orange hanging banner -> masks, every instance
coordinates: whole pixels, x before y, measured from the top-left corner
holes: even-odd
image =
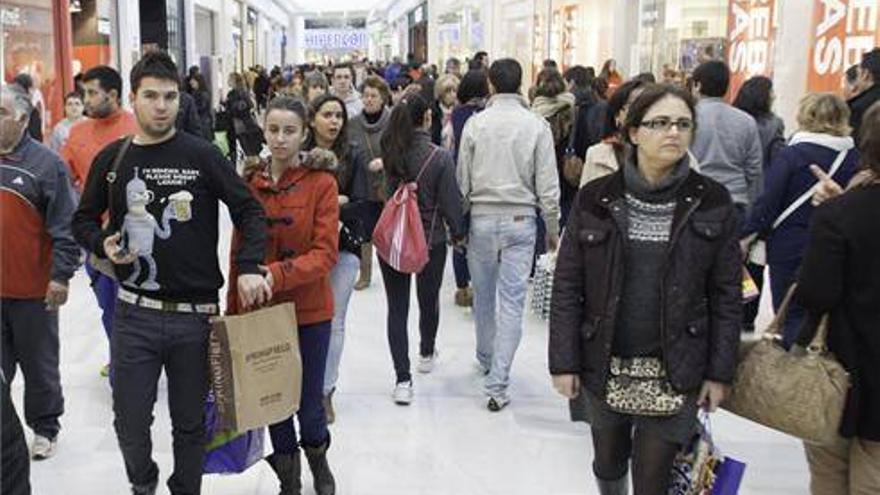
[[[850,66],[860,63],[862,54],[874,48],[878,43],[878,16],[880,16],[880,0],[814,0],[812,34],[808,65],[807,91],[837,91],[841,89],[845,72]]]
[[[773,70],[773,49],[776,31],[776,0],[729,0],[728,9],[728,38],[730,45],[728,52],[728,61],[731,71],[731,80],[729,98],[734,99],[741,85],[750,77],[760,75],[771,77]]]

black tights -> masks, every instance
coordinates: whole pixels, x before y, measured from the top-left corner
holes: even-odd
[[[627,475],[629,461],[632,456],[634,495],[665,495],[668,491],[669,476],[675,456],[679,449],[679,445],[664,439],[654,433],[635,428],[635,435],[631,423],[608,428],[591,429],[595,455],[593,466],[594,474],[599,478],[605,480],[617,480]]]

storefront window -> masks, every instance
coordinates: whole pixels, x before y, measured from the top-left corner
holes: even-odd
[[[43,115],[43,121],[47,128],[58,119],[63,90],[63,83],[60,79],[61,74],[56,65],[57,61],[56,32],[53,11],[53,2],[49,0],[5,0],[0,7],[0,24],[2,24],[2,68],[4,80],[11,81],[17,74],[28,73],[33,79],[36,90],[34,102]]]
[[[167,0],[167,50],[178,66],[180,68],[185,68],[187,62],[185,56],[185,35],[183,17],[183,0]]]
[[[74,73],[83,72],[96,65],[107,65],[118,68],[118,44],[116,3],[110,0],[81,0],[70,10],[73,35],[73,69]]]
[[[674,68],[685,71],[690,71],[703,61],[713,59],[726,59],[727,45],[727,15],[729,0],[641,0],[640,18],[639,71],[649,71],[659,74],[666,68]]]
[[[437,54],[441,63],[452,57],[456,57],[463,62],[466,58],[471,57],[478,51],[485,49],[484,42],[483,9],[478,1],[466,2],[456,1],[445,5],[436,19],[438,35],[439,50]],[[437,2],[439,8],[441,2]]]

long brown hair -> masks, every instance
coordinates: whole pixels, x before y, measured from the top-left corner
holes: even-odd
[[[309,122],[312,123],[317,116],[321,108],[326,104],[330,102],[335,102],[339,104],[342,110],[343,118],[342,126],[338,135],[331,148],[336,155],[340,163],[345,163],[349,158],[349,143],[347,133],[347,123],[349,119],[344,101],[338,97],[328,93],[320,96],[310,103],[310,117]],[[310,150],[317,146],[316,133],[312,128],[305,149]]]
[[[424,125],[425,115],[430,108],[427,102],[420,94],[412,94],[405,97],[393,107],[387,128],[380,139],[384,169],[388,177],[400,180],[408,180],[408,170],[406,160],[406,156],[415,139],[416,129]]]
[[[863,118],[860,130],[860,139],[858,144],[860,153],[860,168],[872,171],[875,176],[880,176],[880,103],[875,103],[868,109]]]

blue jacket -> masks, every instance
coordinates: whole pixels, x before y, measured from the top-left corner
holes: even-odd
[[[798,198],[818,182],[808,167],[812,164],[817,164],[827,173],[838,155],[838,151],[815,143],[802,142],[797,144],[786,146],[777,153],[769,169],[765,172],[763,193],[759,197],[744,226],[743,237],[757,232],[767,242],[767,262],[772,264],[802,259],[809,239],[809,225],[814,208],[810,201],[806,202],[775,229],[771,230],[773,224],[779,216]],[[849,150],[845,160],[832,178],[844,188],[856,172],[858,161],[858,151],[854,148]]]
[[[464,126],[469,118],[475,114],[481,112],[485,107],[485,100],[481,99],[459,105],[453,111],[452,116],[453,132],[455,145],[453,158],[457,164],[460,141]]]

